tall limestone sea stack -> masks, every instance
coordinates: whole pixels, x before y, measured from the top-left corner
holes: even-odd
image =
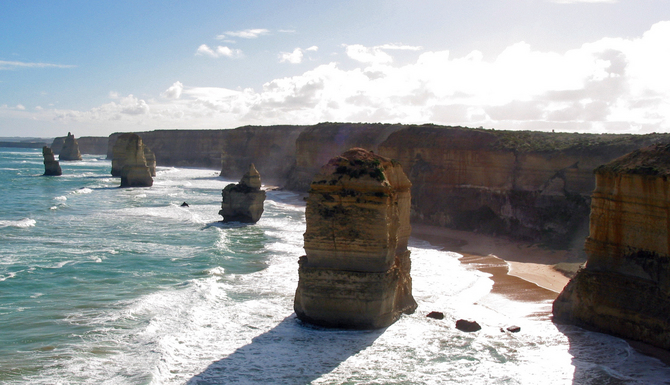
[[[316,325],[357,329],[383,328],[395,322],[403,313],[410,314],[418,307],[412,296],[410,252],[407,245],[411,230],[409,222],[411,184],[398,163],[359,148],[354,148],[330,160],[313,179],[307,200],[306,215],[307,228],[304,237],[306,256],[301,257],[299,263],[299,281],[295,296],[294,309],[299,319]]]
[[[43,175],[48,176],[58,176],[62,175],[62,170],[58,162],[55,158],[52,149],[47,146],[43,146],[42,150],[43,154],[45,171]]]
[[[131,133],[120,135],[113,148],[112,170],[111,172],[112,176],[121,176],[121,187],[149,187],[153,185],[152,172],[146,161],[145,154],[145,147],[140,137],[137,134]]]
[[[243,176],[238,184],[228,184],[222,191],[222,207],[218,214],[224,217],[223,222],[231,222],[256,223],[260,218],[264,210],[264,201],[266,197],[265,191],[261,190],[261,181],[260,174],[252,163],[248,170]]]
[[[592,196],[590,224],[590,234],[586,241],[585,247],[588,257],[586,266],[569,283],[553,304],[554,320],[569,323],[647,343],[670,350],[670,145],[656,145],[635,151],[596,169],[596,187]]]
[[[62,148],[59,155],[59,160],[63,161],[64,160],[82,160],[81,154],[80,152],[78,143],[73,134],[72,135],[69,131]]]

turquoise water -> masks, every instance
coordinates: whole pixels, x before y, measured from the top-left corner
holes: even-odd
[[[315,329],[296,321],[292,306],[305,223],[301,197],[290,192],[268,191],[263,218],[255,225],[221,224],[218,213],[224,181],[212,170],[160,168],[152,188],[119,189],[119,179],[109,176],[110,161],[86,154],[82,162],[61,162],[63,177],[44,177],[41,150],[0,149],[0,359],[0,383],[71,384],[192,384],[245,383],[315,384],[458,383],[477,384],[670,383],[670,369],[654,359],[638,354],[620,339],[569,327],[558,327],[549,321],[550,302],[520,303],[491,293],[492,281],[485,274],[460,263],[458,254],[438,250],[423,242],[412,240],[414,292],[420,309],[383,331],[366,332]],[[452,327],[457,318],[476,318],[484,328],[479,332],[465,335]],[[438,321],[424,317],[432,309],[446,312],[446,320]],[[521,325],[521,334],[500,333],[500,326]]]

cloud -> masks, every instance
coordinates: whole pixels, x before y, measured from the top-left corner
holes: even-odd
[[[75,68],[75,65],[63,65],[59,64],[27,62],[11,61],[4,61],[0,60],[0,70],[11,70],[21,68]]]
[[[267,35],[270,31],[266,29],[245,29],[247,30],[233,31],[228,31],[223,34],[217,36],[216,38],[219,40],[225,39],[230,36],[235,37],[247,39],[253,39],[263,35]]]
[[[319,65],[296,76],[270,79],[261,88],[233,90],[215,87],[192,87],[176,82],[161,94],[163,98],[143,100],[129,95],[87,111],[45,109],[38,112],[6,107],[0,108],[0,116],[35,116],[43,120],[53,119],[64,122],[96,122],[96,127],[107,126],[127,131],[129,123],[156,128],[220,128],[254,124],[312,124],[324,121],[368,121],[481,126],[490,128],[592,132],[628,132],[641,133],[670,130],[670,44],[670,22],[659,22],[638,38],[604,38],[561,53],[538,50],[523,41],[510,45],[497,56],[487,57],[475,49],[467,55],[455,56],[446,50],[421,52],[410,64],[395,64],[390,53],[396,52],[382,46],[347,45],[342,48],[355,62],[344,65],[335,62]],[[286,59],[299,52],[304,55],[307,50],[295,49]]]
[[[164,97],[171,99],[179,99],[183,91],[184,87],[182,83],[178,81],[171,86],[160,95]]]
[[[385,44],[383,45],[377,46],[377,48],[389,50],[403,50],[418,51],[423,49],[423,47],[419,46],[412,46],[400,44]]]
[[[316,46],[312,46],[304,50],[307,51],[314,51],[314,52],[318,51],[318,47]]]
[[[302,62],[303,55],[303,51],[299,48],[295,48],[293,52],[287,53],[289,52],[281,52],[279,55],[279,61],[283,63],[284,62],[292,63],[293,64],[297,64]]]
[[[565,4],[584,3],[616,3],[619,1],[617,0],[549,0],[549,2],[560,4]]]
[[[240,58],[244,56],[241,50],[237,49],[232,49],[226,46],[217,46],[215,50],[211,48],[205,44],[201,44],[196,51],[196,55],[209,56],[215,58],[222,57],[236,58]]]

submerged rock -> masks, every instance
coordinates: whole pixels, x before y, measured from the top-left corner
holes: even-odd
[[[45,171],[43,175],[50,176],[58,176],[62,175],[62,170],[60,166],[58,161],[56,161],[52,149],[45,145],[42,150],[43,154],[44,161]]]
[[[69,131],[68,134],[64,141],[62,149],[60,151],[59,160],[82,160],[81,154],[80,152],[78,143],[74,136]]]
[[[417,307],[412,294],[410,251],[406,247],[411,230],[409,222],[410,194],[411,184],[398,163],[359,148],[354,148],[330,160],[313,179],[306,207],[307,228],[304,235],[306,256],[299,259],[299,281],[295,296],[294,309],[299,319],[316,325],[358,329],[384,328],[395,322],[403,313],[411,314]]]
[[[435,311],[432,311],[426,315],[428,316],[426,317],[440,320],[444,319],[444,313]]]
[[[631,153],[596,169],[596,187],[592,195],[590,223],[590,234],[584,246],[588,257],[586,264],[566,286],[553,305],[554,320],[604,332],[647,343],[670,350],[670,225],[670,145],[655,145]]]
[[[112,160],[112,175],[121,177],[121,187],[149,187],[153,185],[153,181],[150,168],[146,165],[145,148],[141,138],[137,134],[129,133],[119,136],[114,146],[113,151],[114,157]]]
[[[260,175],[252,163],[248,170],[244,175],[238,184],[228,184],[222,191],[222,205],[218,215],[223,216],[223,222],[231,222],[256,223],[260,218],[264,210],[264,201],[266,197],[265,191],[261,190],[261,180]]]

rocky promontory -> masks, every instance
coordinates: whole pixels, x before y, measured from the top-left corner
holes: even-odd
[[[59,160],[82,160],[81,154],[80,152],[78,143],[73,134],[72,135],[69,131],[68,134],[64,141],[63,147],[61,149],[59,155]]]
[[[243,176],[238,184],[228,184],[222,191],[222,207],[218,214],[223,216],[223,222],[231,222],[256,223],[260,218],[264,210],[264,203],[266,196],[265,191],[261,190],[261,181],[260,174],[252,163],[246,172]]]
[[[590,234],[586,241],[585,247],[588,258],[586,265],[568,284],[552,306],[555,321],[569,323],[647,343],[670,350],[670,145],[665,144],[648,147],[634,152],[596,169],[596,186],[592,196],[590,223]]]
[[[295,295],[294,308],[299,319],[309,323],[323,326],[362,329],[382,328],[392,324],[404,313],[412,313],[417,306],[412,296],[411,268],[410,253],[406,246],[411,231],[409,220],[411,184],[398,163],[356,147],[329,161],[313,179],[307,200],[306,215],[307,228],[304,235],[306,255],[299,259],[299,283]]]
[[[48,176],[58,176],[62,175],[62,170],[58,162],[55,158],[53,151],[47,146],[43,146],[42,150],[43,156],[43,160],[45,171],[43,175]]]
[[[120,136],[116,142],[113,151],[114,157],[112,160],[112,176],[121,176],[121,187],[149,187],[153,185],[152,173],[150,168],[147,165],[145,154],[146,149],[139,134],[129,133]]]

